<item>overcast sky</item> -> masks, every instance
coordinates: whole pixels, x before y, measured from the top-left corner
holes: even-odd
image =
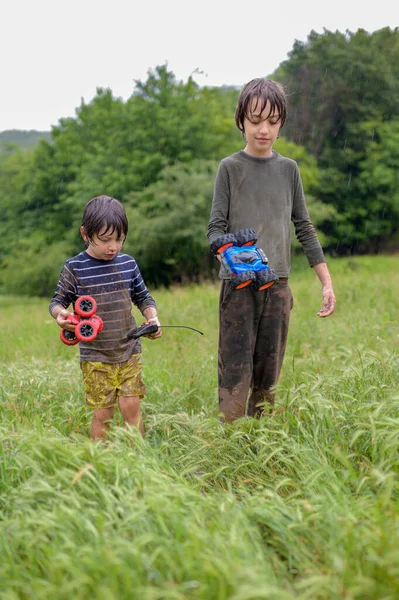
[[[322,34],[324,28],[331,31],[357,31],[360,27],[371,33],[383,27],[399,27],[399,0],[288,0],[279,2],[224,0],[90,0],[3,0],[0,10],[0,130],[13,129],[49,130],[62,117],[73,116],[83,97],[88,103],[96,93],[96,87],[110,87],[114,95],[127,99],[134,89],[134,80],[145,80],[149,69],[167,63],[178,79],[184,81],[197,69],[203,73],[193,76],[200,85],[241,85],[255,77],[270,75],[287,56],[296,40],[305,41],[312,29]]]

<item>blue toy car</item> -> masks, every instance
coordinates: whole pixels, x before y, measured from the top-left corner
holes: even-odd
[[[223,264],[232,276],[230,283],[232,289],[237,290],[252,284],[256,291],[261,291],[266,289],[273,285],[278,279],[275,271],[268,266],[268,260],[264,252],[256,244],[257,239],[256,232],[252,229],[244,229],[234,234],[228,233],[216,239],[211,245],[211,250],[215,255],[219,255]]]

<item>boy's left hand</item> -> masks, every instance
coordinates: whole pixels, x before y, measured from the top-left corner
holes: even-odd
[[[148,319],[147,319],[149,323],[154,323],[158,326],[158,330],[155,332],[143,337],[146,337],[150,339],[156,339],[161,337],[162,335],[162,330],[160,322],[158,318],[159,317],[153,317]]]
[[[329,316],[333,313],[335,309],[336,301],[335,295],[331,284],[325,284],[322,289],[322,294],[323,298],[321,310],[317,314],[318,317],[324,318]]]

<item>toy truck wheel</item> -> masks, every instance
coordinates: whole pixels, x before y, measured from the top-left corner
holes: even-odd
[[[246,271],[232,277],[230,281],[230,285],[233,290],[238,290],[248,286],[252,284],[255,280],[255,273],[252,271]]]
[[[80,296],[75,303],[75,311],[80,317],[87,318],[91,317],[95,313],[97,309],[97,305],[95,300],[90,296]]]
[[[256,273],[256,279],[254,285],[256,291],[262,291],[267,289],[276,283],[278,279],[273,270],[271,269],[265,269]]]
[[[211,252],[215,255],[222,252],[226,248],[230,246],[236,245],[236,238],[234,234],[228,233],[218,238],[211,243]]]
[[[74,332],[62,329],[60,333],[60,338],[62,342],[66,345],[72,346],[77,344],[79,340],[77,338]]]
[[[236,245],[239,246],[246,246],[253,245],[255,244],[257,240],[257,236],[255,230],[247,228],[239,231],[235,234],[236,240]]]
[[[103,322],[102,318],[95,314],[91,318],[91,320],[97,328],[97,334],[99,334],[103,329]]]
[[[75,334],[79,341],[88,342],[93,341],[96,337],[98,333],[98,328],[94,322],[87,320],[81,320],[75,329]]]

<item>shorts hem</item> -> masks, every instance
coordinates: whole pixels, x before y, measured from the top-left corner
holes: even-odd
[[[105,406],[93,406],[93,405],[86,402],[87,403],[85,403],[87,407],[94,410],[95,409],[105,409],[112,408],[116,406],[116,402],[113,403]]]

